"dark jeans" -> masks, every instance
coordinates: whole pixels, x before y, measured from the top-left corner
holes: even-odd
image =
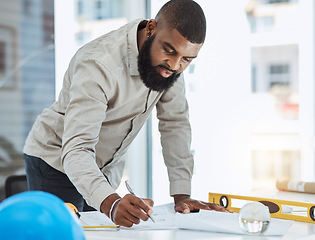
[[[67,175],[53,168],[40,158],[35,157],[24,154],[24,158],[26,170],[27,181],[29,190],[36,190],[48,192],[53,194],[59,197],[65,202],[71,203],[77,207],[78,211],[91,211],[95,209],[87,205],[81,194],[77,190],[67,176]]]

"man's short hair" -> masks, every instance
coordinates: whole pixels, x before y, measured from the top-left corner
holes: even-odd
[[[197,3],[192,0],[171,0],[164,5],[162,7],[156,16],[156,21],[159,22],[159,20],[163,19],[169,28],[175,29],[185,38],[192,43],[196,43],[200,44],[204,43],[206,34],[206,19],[203,11],[201,7]]]

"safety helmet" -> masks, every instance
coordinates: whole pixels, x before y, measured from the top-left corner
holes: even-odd
[[[11,196],[0,203],[0,240],[58,240],[85,240],[84,231],[78,219],[74,213],[70,211],[61,199],[50,193],[38,191],[28,191]]]

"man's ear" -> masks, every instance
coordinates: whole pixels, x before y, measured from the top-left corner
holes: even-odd
[[[152,36],[155,32],[157,28],[157,23],[155,19],[150,19],[147,24],[146,27],[146,36],[148,37]]]

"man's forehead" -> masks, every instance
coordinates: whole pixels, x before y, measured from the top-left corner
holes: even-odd
[[[199,51],[202,46],[202,44],[194,43],[191,42],[186,38],[179,33],[177,29],[167,28],[163,28],[158,30],[157,29],[156,36],[157,40],[161,43],[163,44],[170,45],[177,51],[181,51],[188,52],[194,55],[196,55]]]

